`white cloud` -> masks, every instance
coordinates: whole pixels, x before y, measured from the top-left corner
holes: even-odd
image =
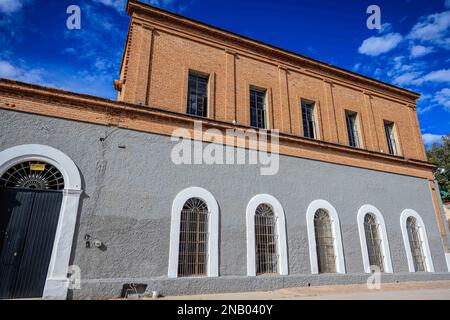
[[[442,139],[443,135],[432,134],[430,133],[424,133],[426,134],[422,134],[423,141],[426,146],[430,146],[436,143],[438,143],[438,144],[442,142]]]
[[[381,29],[377,32],[380,34],[382,34],[392,31],[392,24],[390,23],[385,23],[381,25]]]
[[[60,53],[71,55],[75,55],[77,52],[74,48],[70,47],[69,47],[65,49]]]
[[[415,84],[420,74],[419,72],[408,72],[410,73],[405,73],[401,75],[396,77],[393,81],[396,84],[400,85],[404,85]]]
[[[126,4],[127,0],[93,0],[93,2],[100,3],[106,6],[113,8],[119,12],[120,13],[124,12],[126,8]],[[141,0],[141,2],[149,4],[158,7],[167,8],[171,8],[174,4],[176,0]]]
[[[422,42],[426,42],[449,49],[450,49],[450,11],[445,11],[445,12],[433,14],[425,17],[422,17],[418,23],[413,27],[407,38],[414,40],[418,40]]]
[[[43,71],[39,69],[27,69],[11,65],[8,61],[0,60],[0,77],[30,83],[40,84],[44,84],[42,77]]]
[[[427,47],[420,45],[414,45],[416,46],[412,46],[410,50],[410,57],[413,58],[419,58],[424,56],[428,54],[433,52],[435,50],[431,47]]]
[[[420,83],[425,82],[450,82],[450,69],[443,69],[441,70],[433,71],[424,76],[418,80]]]
[[[0,0],[0,13],[11,14],[21,10],[26,0]]]
[[[363,41],[362,45],[358,48],[359,53],[371,56],[377,56],[381,54],[386,53],[390,51],[396,47],[402,41],[403,37],[398,33],[390,33],[383,36],[377,37],[373,36]]]
[[[103,4],[103,5],[111,7],[120,12],[124,11],[126,7],[126,0],[93,0],[94,2]]]
[[[450,90],[449,88],[445,88],[438,92],[437,92],[433,100],[434,101],[439,104],[443,106],[446,111],[450,111]]]
[[[441,69],[443,70],[438,70],[430,72],[424,76],[420,76],[422,72],[411,72],[402,74],[396,77],[393,82],[400,85],[420,85],[426,82],[443,83],[450,82],[450,69]]]

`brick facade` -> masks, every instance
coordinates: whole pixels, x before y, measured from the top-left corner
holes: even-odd
[[[120,79],[123,83],[123,89],[119,94],[120,101],[151,106],[182,113],[186,113],[187,85],[189,70],[206,74],[210,76],[208,118],[244,126],[250,126],[249,99],[249,86],[263,88],[267,91],[268,127],[290,135],[301,136],[303,131],[301,119],[300,104],[302,99],[314,101],[318,109],[318,124],[321,140],[338,144],[349,145],[345,122],[345,110],[357,112],[360,121],[362,148],[381,153],[388,153],[388,148],[383,125],[384,121],[394,122],[398,133],[400,154],[403,158],[427,161],[421,137],[415,106],[418,94],[392,86],[300,56],[224,31],[129,0],[128,6],[131,22]]]

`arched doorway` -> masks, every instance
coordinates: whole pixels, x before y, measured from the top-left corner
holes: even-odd
[[[22,145],[0,152],[0,299],[47,297],[65,299],[67,294],[68,284],[67,273],[81,190],[81,182],[78,170],[75,165],[65,154],[51,147],[40,145]]]

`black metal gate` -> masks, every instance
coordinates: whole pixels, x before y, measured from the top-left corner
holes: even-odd
[[[62,200],[62,191],[47,191],[24,189],[0,188],[0,299],[27,298],[33,298],[42,296],[50,261]]]

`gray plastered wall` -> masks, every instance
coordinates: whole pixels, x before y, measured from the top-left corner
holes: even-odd
[[[70,157],[79,168],[83,181],[83,191],[71,260],[82,269],[82,290],[74,290],[73,297],[96,297],[117,296],[123,283],[142,281],[165,293],[175,294],[201,292],[254,290],[258,288],[266,289],[310,283],[351,283],[365,278],[356,217],[359,208],[365,204],[371,204],[380,210],[385,219],[394,270],[386,279],[396,280],[396,275],[405,279],[430,279],[434,277],[449,279],[442,245],[427,180],[281,155],[278,175],[261,177],[259,165],[174,165],[170,156],[173,147],[178,143],[165,136],[10,111],[0,110],[0,150],[23,144],[44,144],[59,149]],[[181,190],[193,186],[203,187],[214,195],[220,208],[219,231],[219,279],[167,279],[171,209],[174,198]],[[252,196],[262,193],[271,194],[279,200],[285,210],[288,245],[289,277],[246,279],[246,207]],[[306,224],[306,210],[311,201],[323,198],[335,207],[340,219],[347,275],[311,275]],[[409,275],[405,250],[400,228],[400,214],[405,209],[412,209],[418,212],[425,223],[436,275]],[[84,238],[86,234],[103,242],[104,249],[86,248]]]

